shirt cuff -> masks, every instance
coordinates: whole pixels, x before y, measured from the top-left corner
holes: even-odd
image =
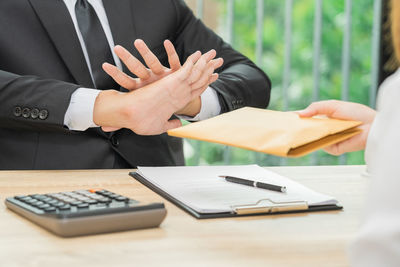
[[[202,93],[201,98],[201,105],[200,112],[194,117],[185,116],[179,115],[178,117],[185,120],[192,121],[199,121],[207,119],[215,116],[220,114],[221,110],[221,107],[219,102],[217,93],[213,88],[209,87]]]
[[[85,88],[78,88],[71,96],[70,103],[64,117],[64,124],[69,130],[84,131],[91,127],[98,127],[93,121],[93,114],[94,104],[96,99],[98,95],[101,91],[100,90]]]

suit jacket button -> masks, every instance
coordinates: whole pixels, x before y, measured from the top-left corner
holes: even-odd
[[[19,117],[22,115],[22,108],[18,106],[14,108],[13,112],[14,116]]]
[[[30,115],[32,119],[37,119],[39,116],[39,109],[35,108],[31,110],[31,114]]]
[[[39,113],[39,119],[44,120],[48,117],[48,113],[49,114],[47,110],[43,109],[45,110],[41,110]]]
[[[31,111],[29,108],[24,108],[22,111],[22,115],[25,119],[26,118],[30,117]]]
[[[117,147],[118,147],[119,143],[119,141],[117,137],[113,135],[110,140],[112,145],[112,146]]]

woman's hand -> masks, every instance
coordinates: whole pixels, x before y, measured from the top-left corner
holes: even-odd
[[[365,149],[367,139],[371,125],[376,115],[376,111],[364,105],[356,103],[334,100],[324,101],[314,102],[305,109],[297,112],[301,117],[312,117],[316,115],[325,115],[331,118],[349,120],[355,120],[363,122],[363,124],[357,128],[363,129],[362,133],[343,141],[330,146],[324,149],[328,153],[334,155],[340,155],[347,152],[351,152]]]

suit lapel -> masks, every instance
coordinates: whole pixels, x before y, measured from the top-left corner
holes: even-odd
[[[132,4],[132,0],[103,0],[103,3],[107,16],[115,45],[120,45],[124,47],[130,51],[133,55],[137,56],[137,52],[134,48],[133,43],[136,38],[136,31],[133,22]],[[130,73],[127,69],[125,65],[123,65],[124,72]]]
[[[83,86],[92,88],[94,87],[80,43],[76,33],[75,28],[67,8],[62,0],[29,0],[36,13],[37,14],[64,62],[77,83]]]

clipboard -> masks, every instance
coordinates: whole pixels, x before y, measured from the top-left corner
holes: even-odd
[[[233,206],[231,212],[203,213],[197,211],[176,198],[149,181],[137,172],[130,172],[129,175],[151,190],[172,203],[190,215],[198,219],[204,219],[223,218],[232,217],[249,216],[272,215],[290,213],[297,213],[312,212],[334,210],[340,210],[344,208],[338,204],[316,205],[310,206],[304,201],[280,202],[273,201],[269,199],[261,199],[255,203],[244,204]]]

